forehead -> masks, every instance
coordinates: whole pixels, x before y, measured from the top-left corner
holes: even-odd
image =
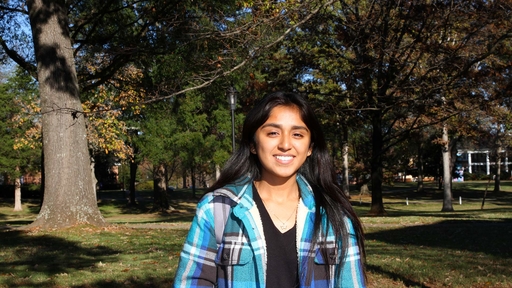
[[[281,129],[299,129],[309,131],[307,126],[302,119],[300,111],[298,107],[294,106],[287,106],[281,105],[275,107],[271,110],[268,118],[265,123],[263,123],[258,129],[272,128],[270,127]]]
[[[287,106],[283,105],[279,105],[271,109],[269,116],[265,123],[276,121],[288,122],[291,121],[295,122],[299,122],[305,126],[304,122],[302,119],[300,111],[298,107],[293,105]]]

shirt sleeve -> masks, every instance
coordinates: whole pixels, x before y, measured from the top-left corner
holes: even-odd
[[[366,287],[366,283],[363,271],[363,265],[362,261],[359,247],[357,242],[357,238],[354,231],[352,223],[347,217],[346,219],[347,223],[347,227],[349,231],[349,237],[348,242],[347,251],[342,268],[341,278],[341,283],[340,287]]]
[[[215,262],[217,251],[217,245],[215,235],[213,220],[213,209],[211,197],[205,196],[198,204],[195,216],[193,220],[182,251],[180,255],[180,258],[174,282],[174,287],[214,287],[217,280],[217,270]]]

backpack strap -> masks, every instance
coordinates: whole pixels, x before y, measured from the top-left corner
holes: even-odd
[[[214,207],[213,211],[214,213],[214,224],[217,247],[219,247],[222,240],[227,219],[228,219],[231,208],[235,203],[233,200],[225,196],[219,195],[214,197],[213,201]]]

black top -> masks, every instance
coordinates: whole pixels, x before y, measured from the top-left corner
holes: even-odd
[[[263,226],[263,231],[265,236],[267,252],[267,266],[266,287],[271,288],[280,288],[299,287],[298,268],[298,263],[296,243],[296,224],[289,230],[283,233],[275,226],[259,194],[253,184],[254,197],[253,197],[260,214]]]

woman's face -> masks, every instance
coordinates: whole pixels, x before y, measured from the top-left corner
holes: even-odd
[[[287,180],[291,177],[295,177],[298,170],[312,152],[311,145],[311,133],[301,118],[298,108],[294,106],[277,106],[271,110],[268,120],[255,132],[255,147],[252,147],[251,152],[257,155],[260,161],[262,168],[261,174],[262,180],[271,182]]]

